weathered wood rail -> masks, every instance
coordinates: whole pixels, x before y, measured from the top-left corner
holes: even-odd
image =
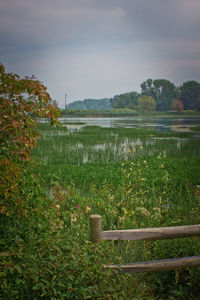
[[[90,238],[93,243],[98,243],[102,240],[156,240],[178,238],[197,236],[200,236],[200,224],[196,225],[180,226],[170,227],[150,228],[140,229],[120,230],[116,230],[102,231],[102,223],[100,215],[90,215]],[[108,265],[104,268],[110,268],[116,270],[120,273],[126,273],[147,272],[165,270],[177,268],[187,267],[191,267],[200,266],[200,256],[194,256],[190,257],[187,257],[170,259],[146,261],[123,265]]]

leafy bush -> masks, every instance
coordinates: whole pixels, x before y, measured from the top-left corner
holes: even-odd
[[[0,205],[0,213],[6,215],[19,213],[26,214],[25,204],[21,186],[25,187],[24,180],[24,176],[26,176],[26,170],[27,162],[31,165],[30,150],[36,145],[39,134],[37,124],[33,116],[50,117],[52,125],[56,125],[59,114],[59,110],[50,104],[51,100],[49,95],[46,91],[46,87],[34,77],[22,79],[16,74],[6,73],[3,65],[0,63],[0,108],[1,112],[0,127],[0,142],[1,148],[0,152],[1,168],[1,187],[2,195]],[[25,99],[28,94],[29,98]]]
[[[59,186],[47,196],[41,185],[41,179],[35,164],[30,155],[32,148],[36,145],[39,134],[37,124],[34,119],[37,116],[51,118],[52,125],[56,124],[59,113],[58,109],[49,104],[50,98],[44,86],[34,78],[20,79],[16,74],[6,74],[4,67],[0,64],[0,107],[2,112],[0,137],[1,149],[0,155],[1,161],[1,175],[2,179],[1,186],[0,231],[1,235],[0,246],[0,275],[1,279],[0,290],[0,299],[94,299],[117,298],[121,288],[117,286],[118,277],[112,278],[109,283],[110,271],[102,273],[104,252],[101,245],[95,246],[88,241],[88,219],[90,208],[86,206],[83,210],[79,209],[80,205],[76,201],[81,200],[79,194],[70,187],[65,193]],[[122,291],[122,295],[126,298],[126,291]],[[26,100],[25,95],[30,95]],[[113,286],[109,286],[112,281]]]
[[[32,114],[52,117],[52,122],[57,121],[58,110],[48,104],[49,97],[44,87],[33,78],[22,80],[12,74],[7,74],[1,65],[1,107],[3,112],[1,122],[1,141],[2,193],[0,215],[0,279],[0,299],[149,299],[195,299],[199,289],[199,268],[168,271],[150,274],[122,275],[103,269],[105,264],[126,263],[142,260],[198,255],[200,248],[200,244],[197,238],[191,238],[167,241],[104,241],[94,246],[89,240],[89,215],[95,213],[103,215],[103,230],[193,224],[199,224],[200,197],[199,180],[199,140],[189,142],[183,146],[178,155],[174,154],[174,147],[171,140],[169,152],[159,152],[167,146],[160,141],[159,148],[150,156],[143,143],[122,145],[119,150],[120,158],[109,156],[111,151],[105,151],[104,155],[99,151],[89,153],[92,161],[77,163],[77,147],[74,152],[69,133],[62,129],[57,136],[55,130],[47,129],[53,133],[45,142],[40,138],[40,157],[48,157],[41,164],[37,164],[31,158],[30,154],[37,141],[38,129]],[[92,145],[105,143],[106,138],[114,143],[117,135],[139,136],[141,131],[124,131],[117,129],[111,132],[107,129],[88,128],[73,136],[75,145],[81,141],[85,147]],[[24,99],[21,94],[25,92],[35,98]],[[112,158],[112,162],[104,160],[105,155]],[[152,133],[142,132],[146,137]],[[170,157],[167,153],[173,153]]]

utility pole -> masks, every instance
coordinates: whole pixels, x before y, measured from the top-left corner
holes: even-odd
[[[65,93],[65,109],[67,109],[67,93]]]

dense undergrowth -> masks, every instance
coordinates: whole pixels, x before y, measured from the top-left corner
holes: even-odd
[[[104,241],[94,246],[89,240],[89,216],[94,213],[102,215],[103,230],[200,224],[200,139],[190,139],[190,134],[168,134],[134,129],[86,127],[79,131],[70,132],[63,128],[51,128],[45,124],[39,126],[43,137],[39,140],[39,144],[32,154],[36,162],[24,176],[21,186],[21,192],[27,200],[27,214],[13,218],[1,215],[2,232],[1,247],[1,285],[0,296],[4,299],[198,299],[200,288],[199,280],[200,276],[199,268],[188,268],[161,272],[130,275],[120,275],[102,268],[105,264],[126,263],[148,260],[200,255],[200,243],[198,237],[158,241]]]

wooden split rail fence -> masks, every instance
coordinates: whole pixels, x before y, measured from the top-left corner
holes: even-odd
[[[196,236],[200,235],[200,224],[198,225],[179,226],[173,227],[149,228],[142,229],[116,230],[102,231],[101,219],[101,215],[90,215],[90,238],[93,243],[97,243],[103,240],[154,240],[167,239],[189,237]],[[176,258],[172,259],[158,260],[147,261],[122,265],[108,265],[104,268],[111,268],[118,271],[120,273],[128,273],[145,272],[165,270],[178,268],[185,267],[191,267],[200,266],[200,256],[194,256],[190,257]]]

